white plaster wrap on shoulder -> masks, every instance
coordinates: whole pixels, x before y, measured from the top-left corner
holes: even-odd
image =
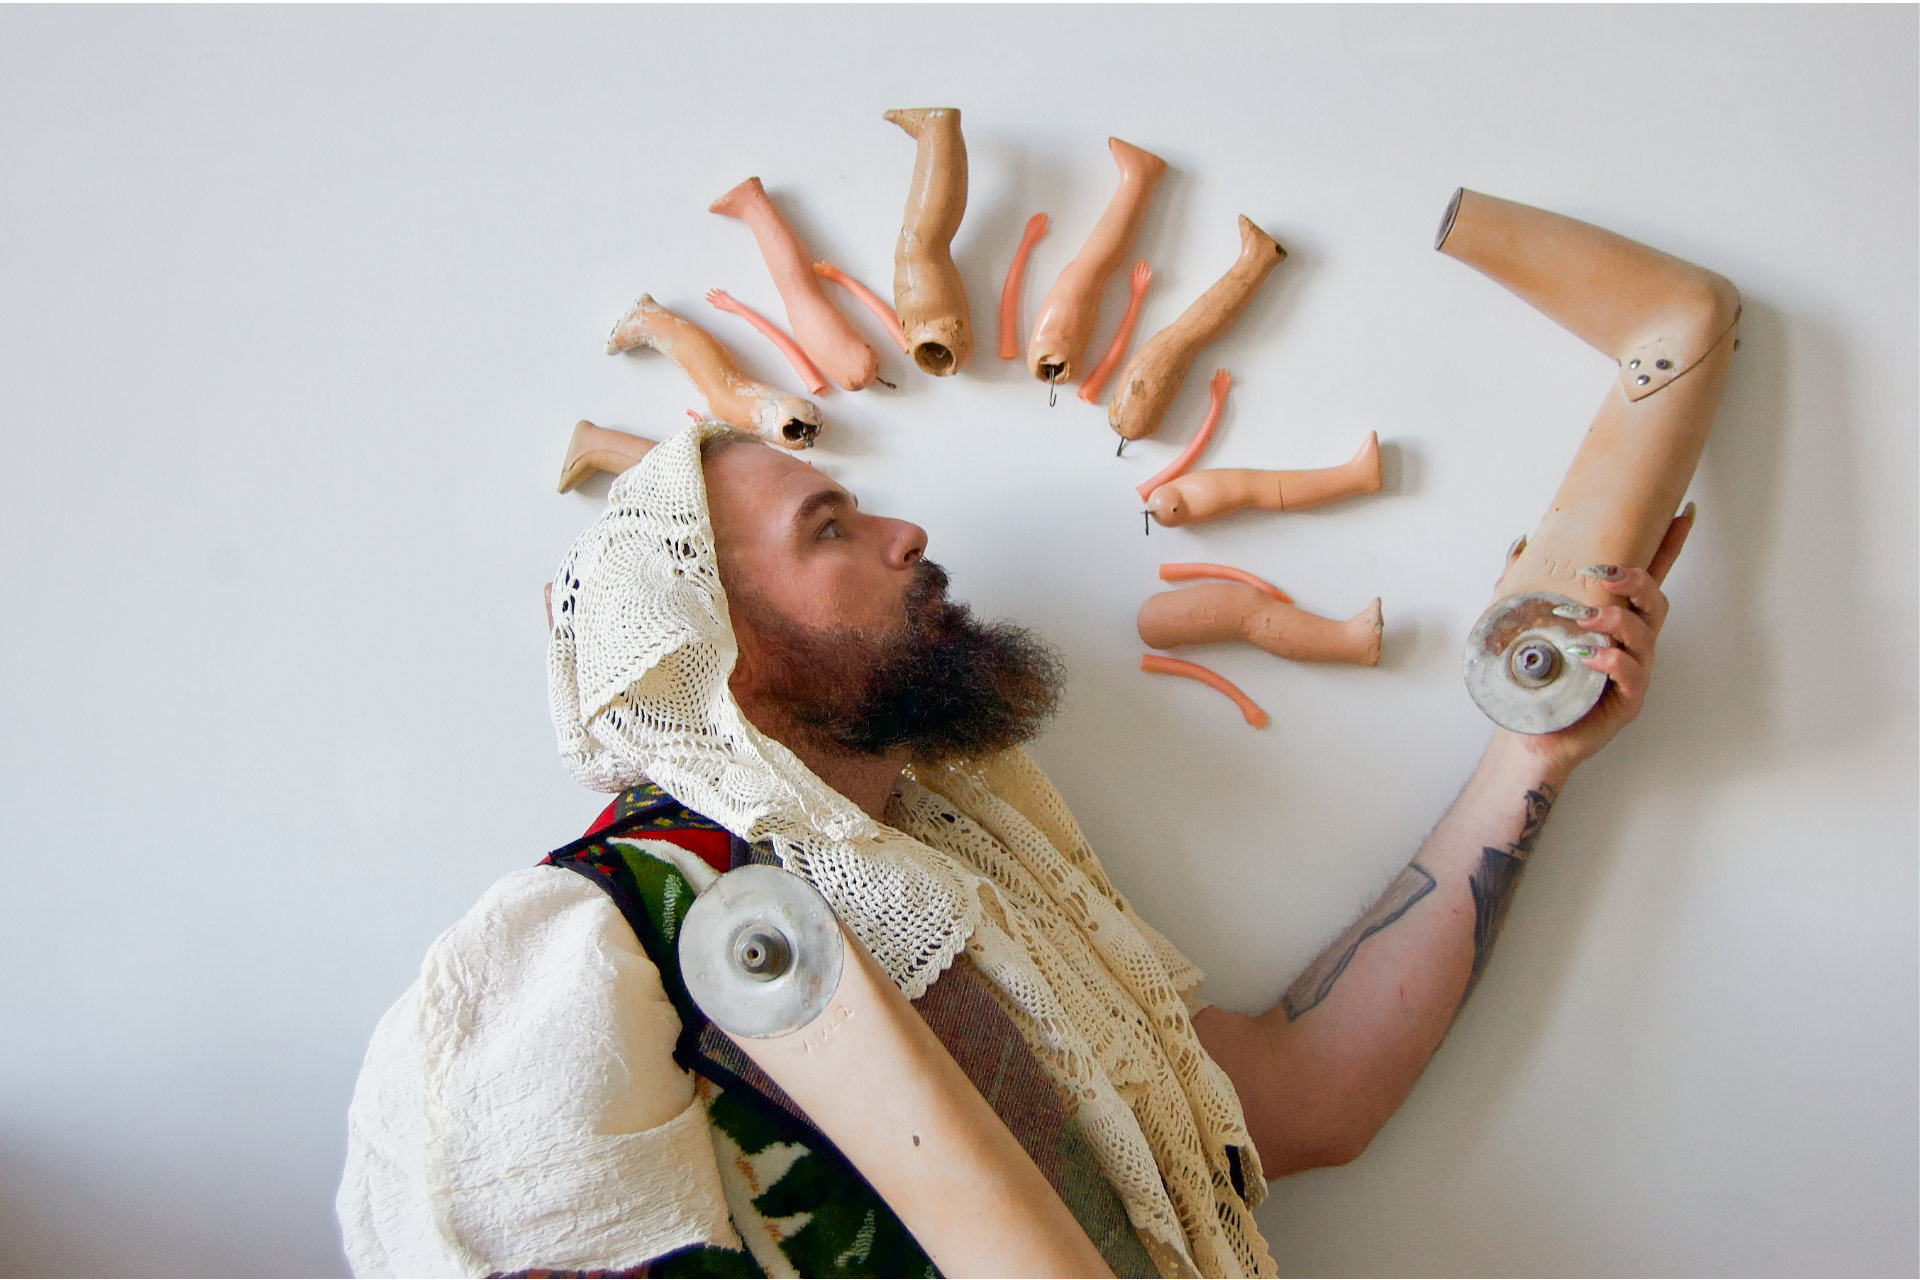
[[[671,1059],[681,1023],[631,930],[603,889],[568,871],[536,866],[505,877],[429,949],[419,977],[376,1028],[349,1112],[348,1161],[336,1204],[347,1254],[357,1276],[481,1275],[530,1269],[620,1270],[696,1244],[739,1248],[728,1214],[704,1106],[695,1096],[692,1078]]]
[[[1157,1262],[1168,1274],[1273,1275],[1276,1269],[1249,1211],[1266,1190],[1237,1096],[1196,1039],[1184,998],[1202,975],[1117,895],[1060,796],[1024,752],[914,768],[896,790],[882,824],[830,788],[783,745],[755,730],[727,687],[736,652],[707,512],[699,445],[724,426],[699,422],[665,441],[611,484],[606,510],[569,550],[555,578],[549,651],[550,703],[562,757],[583,784],[612,792],[646,779],[749,842],[769,842],[785,866],[813,883],[908,998],[918,998],[963,948],[987,977],[1074,1116]],[[1228,1146],[1240,1150],[1247,1197],[1234,1193]]]

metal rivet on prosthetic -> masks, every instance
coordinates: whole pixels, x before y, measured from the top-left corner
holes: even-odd
[[[1466,643],[1466,684],[1476,704],[1497,724],[1522,733],[1550,733],[1575,723],[1595,705],[1604,691],[1607,676],[1567,657],[1568,647],[1592,643],[1592,636],[1555,616],[1554,609],[1579,604],[1565,596],[1535,591],[1499,601],[1482,616]]]
[[[844,942],[832,910],[814,887],[797,875],[769,865],[749,865],[722,875],[688,910],[677,942],[686,987],[701,1011],[725,1032],[750,1039],[777,1036],[805,1027],[823,1011],[838,986],[844,960]]]

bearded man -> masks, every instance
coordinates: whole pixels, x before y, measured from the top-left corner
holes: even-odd
[[[1113,889],[1063,801],[1019,747],[1050,715],[1061,673],[1046,646],[1013,624],[982,624],[955,602],[918,526],[861,511],[852,495],[807,464],[715,423],[670,438],[612,484],[606,511],[570,550],[553,587],[549,690],[563,758],[583,784],[620,795],[588,835],[499,883],[430,949],[420,977],[376,1030],[350,1114],[350,1158],[337,1206],[357,1274],[934,1274],[927,1252],[833,1144],[685,997],[671,943],[687,902],[730,866],[771,861],[807,879],[920,1014],[1059,1197],[1055,1216],[1116,1275],[1274,1275],[1275,1265],[1251,1215],[1272,1177],[1354,1159],[1404,1098],[1478,977],[1552,801],[1571,771],[1638,713],[1666,603],[1659,586],[1691,523],[1677,519],[1649,570],[1594,567],[1620,601],[1586,621],[1611,687],[1596,710],[1572,729],[1531,738],[1497,729],[1464,791],[1381,898],[1258,1017],[1209,1007],[1194,994],[1202,975]]]

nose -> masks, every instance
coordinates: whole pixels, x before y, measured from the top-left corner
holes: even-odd
[[[887,561],[894,568],[908,568],[923,557],[927,542],[926,531],[911,522],[889,518],[883,518],[887,527]]]

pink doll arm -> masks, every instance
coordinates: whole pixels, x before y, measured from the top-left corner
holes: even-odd
[[[1021,240],[1009,268],[1002,290],[999,317],[999,356],[1003,359],[1014,359],[1019,357],[1017,326],[1020,291],[1028,259],[1037,241],[1045,235],[1050,225],[1048,215],[1042,212],[1034,214],[1026,223]]]
[[[1154,490],[1185,473],[1194,463],[1210,439],[1221,416],[1228,391],[1231,385],[1231,377],[1226,369],[1216,371],[1210,383],[1211,400],[1208,412],[1195,436],[1181,453],[1168,467],[1137,487],[1136,492],[1142,501],[1147,501]]]
[[[909,350],[904,331],[892,307],[861,283],[829,262],[814,262],[812,269],[817,276],[845,287],[880,321],[903,353]]]
[[[705,296],[710,305],[745,319],[772,342],[786,358],[810,393],[818,395],[826,389],[826,380],[796,343],[776,326],[720,289],[710,289]]]
[[[1090,404],[1096,402],[1106,381],[1123,357],[1136,323],[1145,292],[1152,278],[1152,270],[1144,260],[1136,263],[1131,275],[1129,302],[1120,325],[1105,355],[1084,382],[1077,394],[1082,401]]]

